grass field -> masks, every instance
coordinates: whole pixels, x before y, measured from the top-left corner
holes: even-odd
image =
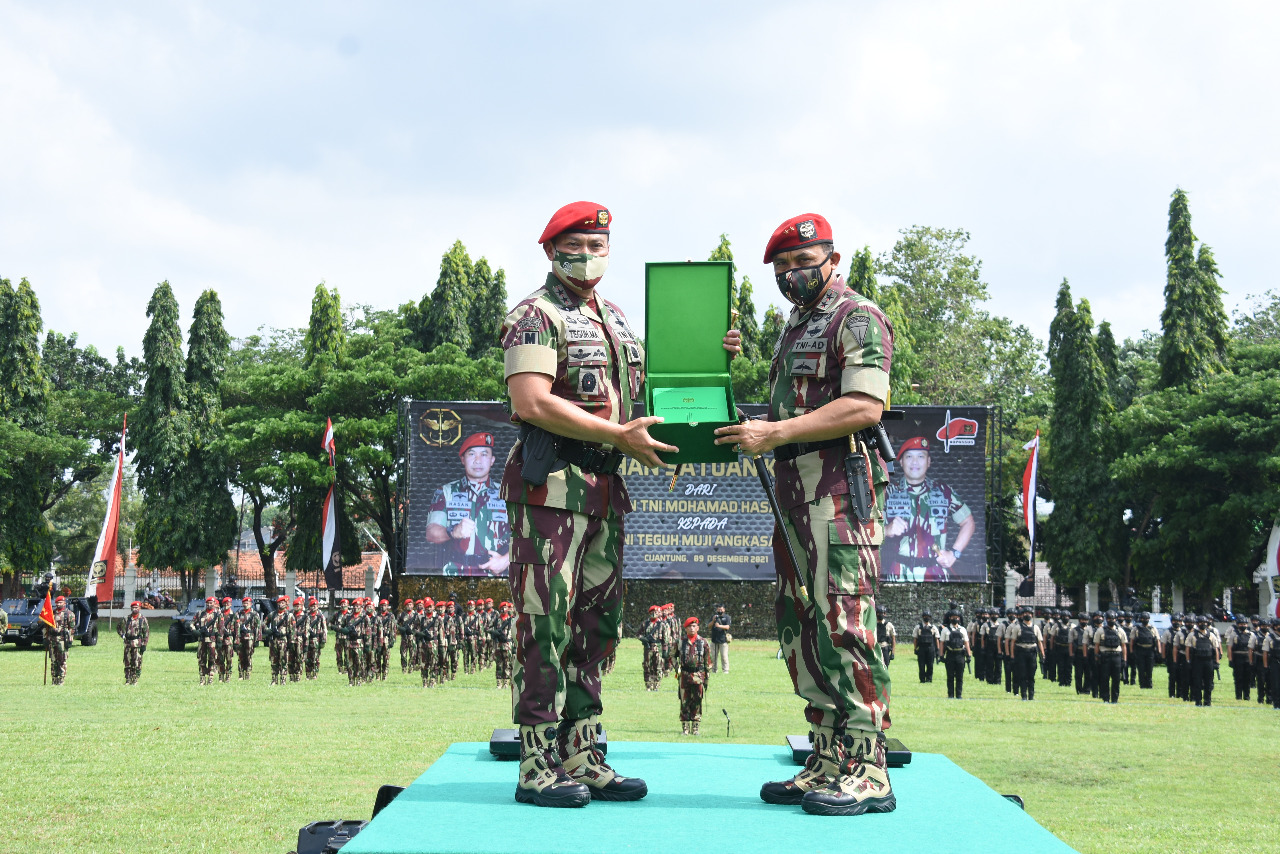
[[[388,682],[352,689],[336,674],[328,648],[319,682],[271,687],[265,650],[259,650],[252,682],[198,686],[194,653],[164,650],[164,623],[157,621],[139,686],[123,686],[120,640],[105,628],[97,648],[74,647],[64,687],[41,686],[42,653],[0,646],[0,754],[5,760],[0,850],[7,852],[286,852],[293,848],[298,828],[311,820],[368,817],[378,784],[408,784],[453,741],[487,741],[492,728],[509,722],[509,694],[494,689],[492,671],[425,692],[416,678],[399,674],[397,652]],[[1171,850],[1276,851],[1274,774],[1280,761],[1280,711],[1235,701],[1228,682],[1219,683],[1212,709],[1199,709],[1164,697],[1162,670],[1155,691],[1122,690],[1120,706],[1110,706],[1040,682],[1035,703],[1016,702],[1000,688],[967,681],[964,701],[948,701],[941,669],[931,685],[918,684],[914,660],[902,654],[893,664],[893,733],[914,751],[943,753],[1000,792],[1020,794],[1032,816],[1080,852]],[[781,745],[784,735],[807,730],[774,645],[765,642],[735,641],[731,674],[712,676],[702,739]],[[643,691],[638,641],[626,641],[606,686],[604,718],[611,740],[679,740],[678,705],[670,678],[658,694]],[[732,736],[726,740],[723,707],[733,718]],[[939,824],[939,849],[946,849],[945,825]]]

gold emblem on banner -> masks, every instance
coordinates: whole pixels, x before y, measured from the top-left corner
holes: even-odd
[[[431,409],[423,412],[419,420],[419,435],[422,441],[429,447],[443,447],[455,444],[461,439],[462,421],[455,411],[447,409]]]

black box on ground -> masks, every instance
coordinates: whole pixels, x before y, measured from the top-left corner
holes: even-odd
[[[297,854],[331,854],[340,850],[343,845],[362,830],[369,823],[365,821],[346,820],[348,821],[321,821],[313,822],[299,830],[296,850]]]

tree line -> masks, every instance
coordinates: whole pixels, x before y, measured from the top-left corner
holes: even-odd
[[[234,341],[225,328],[218,296],[212,289],[198,297],[184,340],[179,306],[167,281],[155,286],[140,358],[106,358],[71,335],[42,330],[38,300],[30,283],[0,280],[0,567],[7,588],[57,555],[73,567],[88,564],[103,508],[100,493],[118,444],[120,419],[129,411],[132,483],[127,483],[121,548],[133,541],[143,567],[174,567],[191,590],[205,568],[225,561],[241,529],[252,533],[272,591],[282,553],[289,569],[320,570],[319,504],[334,477],[344,498],[344,562],[354,564],[372,537],[391,551],[398,572],[401,510],[398,488],[405,441],[399,406],[409,399],[503,400],[506,396],[497,333],[508,300],[505,273],[457,242],[442,257],[436,284],[417,302],[391,308],[343,304],[337,289],[317,285],[306,329],[264,329]],[[913,225],[879,256],[866,246],[851,252],[843,274],[851,287],[877,301],[895,326],[895,347],[890,382],[893,404],[991,405],[1005,442],[988,462],[1003,474],[987,509],[995,580],[1006,567],[1027,571],[1026,539],[1018,506],[1024,442],[1039,429],[1043,439],[1041,494],[1055,505],[1038,534],[1055,578],[1068,587],[1090,580],[1147,585],[1174,581],[1206,595],[1245,578],[1277,513],[1271,420],[1280,301],[1270,292],[1231,324],[1225,316],[1213,253],[1193,237],[1185,193],[1177,192],[1170,210],[1169,269],[1161,331],[1117,344],[1108,323],[1094,324],[1087,301],[1073,303],[1068,283],[1061,284],[1049,342],[987,309],[989,291],[966,231]],[[770,300],[759,316],[753,284],[733,266],[733,296],[745,352],[731,366],[735,397],[744,402],[766,401],[770,358],[789,314]],[[333,419],[339,454],[333,471],[318,443],[327,417]],[[735,262],[728,235],[721,235],[708,260]]]

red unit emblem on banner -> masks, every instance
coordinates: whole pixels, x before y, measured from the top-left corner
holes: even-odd
[[[943,444],[944,452],[949,452],[951,446],[975,446],[979,426],[976,420],[960,417],[953,418],[947,409],[944,425],[936,432],[936,438]]]

